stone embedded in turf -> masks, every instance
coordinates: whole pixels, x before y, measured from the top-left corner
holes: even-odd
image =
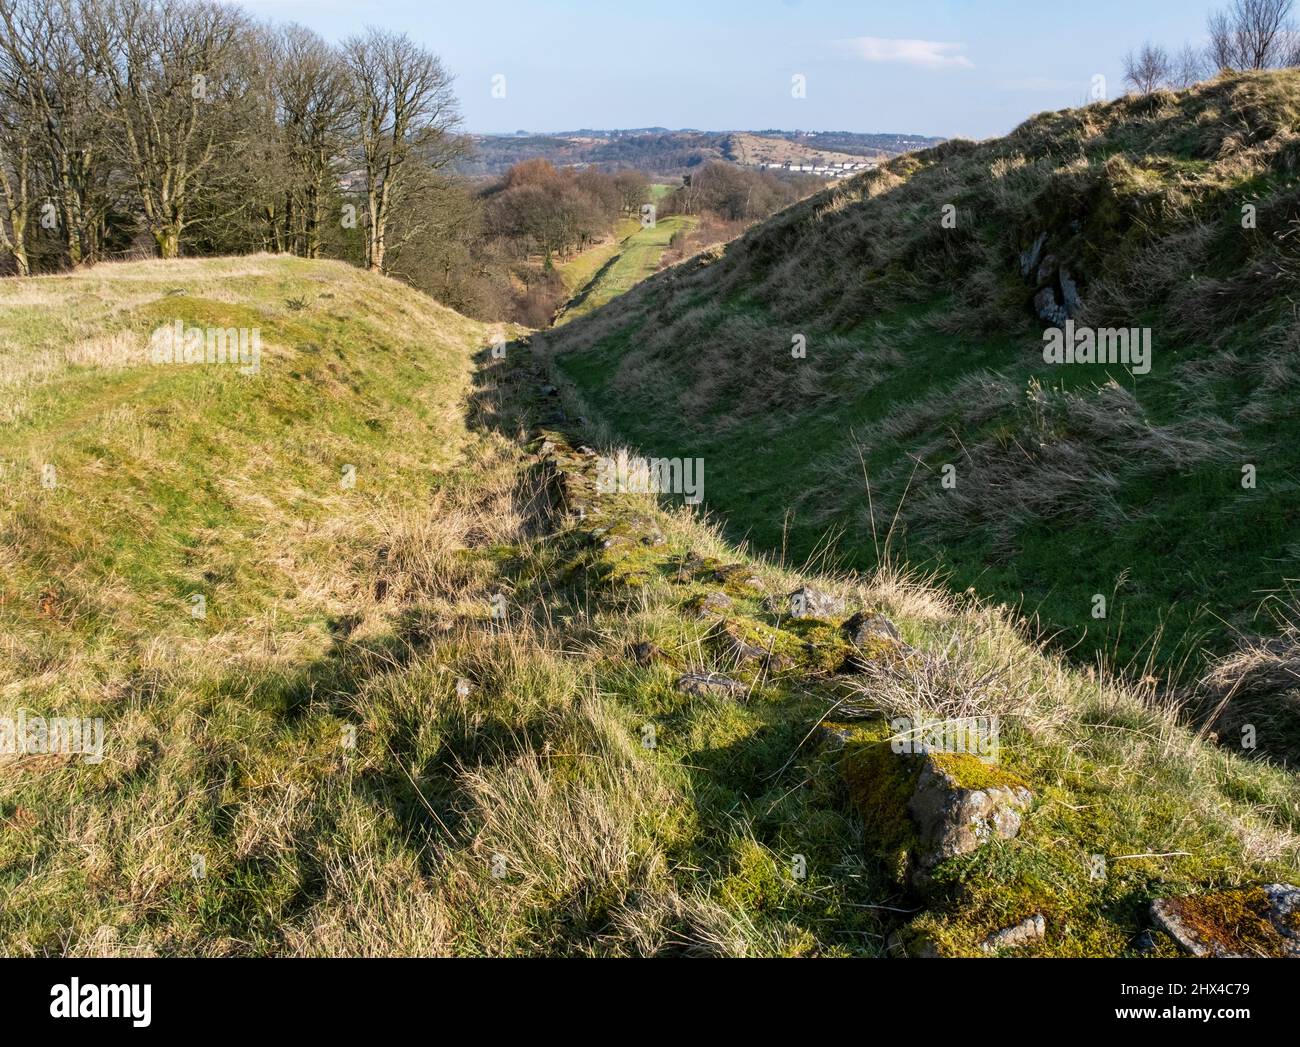
[[[1042,940],[1046,933],[1046,920],[1040,912],[1035,914],[1016,924],[1000,930],[989,936],[981,943],[981,949],[986,952],[994,952],[1004,949],[1020,948]]]
[[[785,611],[795,618],[814,618],[828,621],[844,613],[846,606],[844,599],[804,585],[788,595]]]
[[[930,871],[941,862],[973,851],[995,839],[1011,839],[1019,834],[1024,813],[1032,803],[1033,794],[1012,776],[983,764],[973,756],[931,753],[927,755],[907,810],[916,827],[918,840],[912,873],[913,885],[921,889],[928,885]]]
[[[1197,957],[1235,958],[1256,957],[1300,958],[1300,889],[1290,884],[1268,884],[1200,895],[1157,899],[1151,905],[1150,914],[1154,923],[1169,934],[1183,949]]]

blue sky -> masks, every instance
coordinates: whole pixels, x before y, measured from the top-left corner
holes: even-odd
[[[723,130],[768,128],[897,132],[981,138],[1005,133],[1031,113],[1084,103],[1094,74],[1106,75],[1111,96],[1121,92],[1120,65],[1124,52],[1149,37],[1176,50],[1185,42],[1203,43],[1207,13],[1226,0],[1085,0],[1077,4],[1021,0],[645,0],[369,0],[245,0],[242,6],[262,18],[302,23],[335,40],[369,24],[406,32],[439,54],[456,78],[467,130],[480,133],[650,126]],[[806,77],[806,98],[792,97],[792,76]],[[492,97],[495,76],[504,76],[505,98]]]

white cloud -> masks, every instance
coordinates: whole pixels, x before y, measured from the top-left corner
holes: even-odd
[[[855,58],[870,62],[892,62],[930,69],[953,68],[974,68],[973,62],[961,52],[965,48],[965,44],[913,39],[894,39],[871,37],[859,37],[838,41],[838,45]]]

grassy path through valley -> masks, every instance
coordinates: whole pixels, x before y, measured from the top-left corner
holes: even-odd
[[[697,220],[690,216],[671,216],[660,220],[651,228],[637,228],[602,259],[599,255],[601,248],[580,257],[585,266],[591,268],[594,255],[598,262],[590,279],[577,292],[557,317],[556,326],[593,311],[626,292],[638,283],[657,272],[663,256],[676,232],[688,232]]]

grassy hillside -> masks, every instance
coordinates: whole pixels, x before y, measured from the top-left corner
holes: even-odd
[[[230,935],[246,942],[271,927],[309,875],[292,841],[316,848],[337,832],[366,853],[366,803],[307,803],[314,782],[342,767],[337,691],[395,656],[391,609],[475,570],[429,542],[430,531],[459,522],[448,496],[483,450],[466,428],[461,405],[485,329],[396,284],[365,276],[347,265],[256,257],[237,260],[102,266],[84,274],[0,283],[0,690],[5,711],[106,718],[110,756],[95,768],[68,769],[58,757],[28,757],[0,770],[5,952],[85,947],[104,924],[183,949]],[[263,344],[259,373],[247,375],[231,364],[152,365],[147,344],[152,330],[179,320],[186,326],[258,329]],[[206,856],[209,888],[182,889],[195,854]]]
[[[1241,637],[1285,631],[1293,616],[1300,534],[1300,357],[1294,308],[1300,280],[1300,75],[1293,71],[1226,78],[1177,95],[1167,92],[1034,117],[1006,138],[979,144],[957,141],[905,157],[791,208],[730,246],[646,282],[612,306],[546,337],[560,375],[574,388],[574,409],[650,454],[705,458],[707,503],[736,535],[797,562],[819,555],[867,569],[887,559],[941,572],[955,591],[970,589],[1013,605],[1078,658],[1166,674],[1233,649]],[[1042,335],[1068,312],[1079,326],[1151,329],[1152,367],[1044,363]],[[807,358],[791,353],[802,337]]]
[[[533,345],[516,340],[501,361],[486,348],[494,334],[393,283],[331,263],[259,258],[102,266],[83,274],[0,283],[0,458],[0,714],[103,716],[107,739],[102,763],[57,755],[0,756],[0,948],[6,954],[882,955],[922,940],[942,953],[982,955],[988,934],[1038,912],[1047,927],[1028,955],[1175,954],[1172,938],[1145,932],[1152,898],[1197,893],[1201,917],[1240,938],[1254,895],[1235,888],[1296,878],[1300,790],[1291,774],[1204,744],[1147,694],[1076,672],[1027,644],[1006,611],[886,572],[857,577],[806,577],[730,544],[691,513],[593,489],[594,454],[536,423],[558,416]],[[923,887],[910,882],[906,854],[916,843],[905,803],[919,764],[890,752],[885,714],[1000,717],[1000,763],[960,770],[968,787],[1014,781],[1034,792],[1019,834],[939,864]],[[149,332],[176,319],[193,326],[258,327],[264,348],[256,375],[224,365],[146,363]],[[855,607],[890,615],[902,637],[857,647],[836,626]],[[786,594],[807,583],[846,601],[829,619],[788,619]]]

